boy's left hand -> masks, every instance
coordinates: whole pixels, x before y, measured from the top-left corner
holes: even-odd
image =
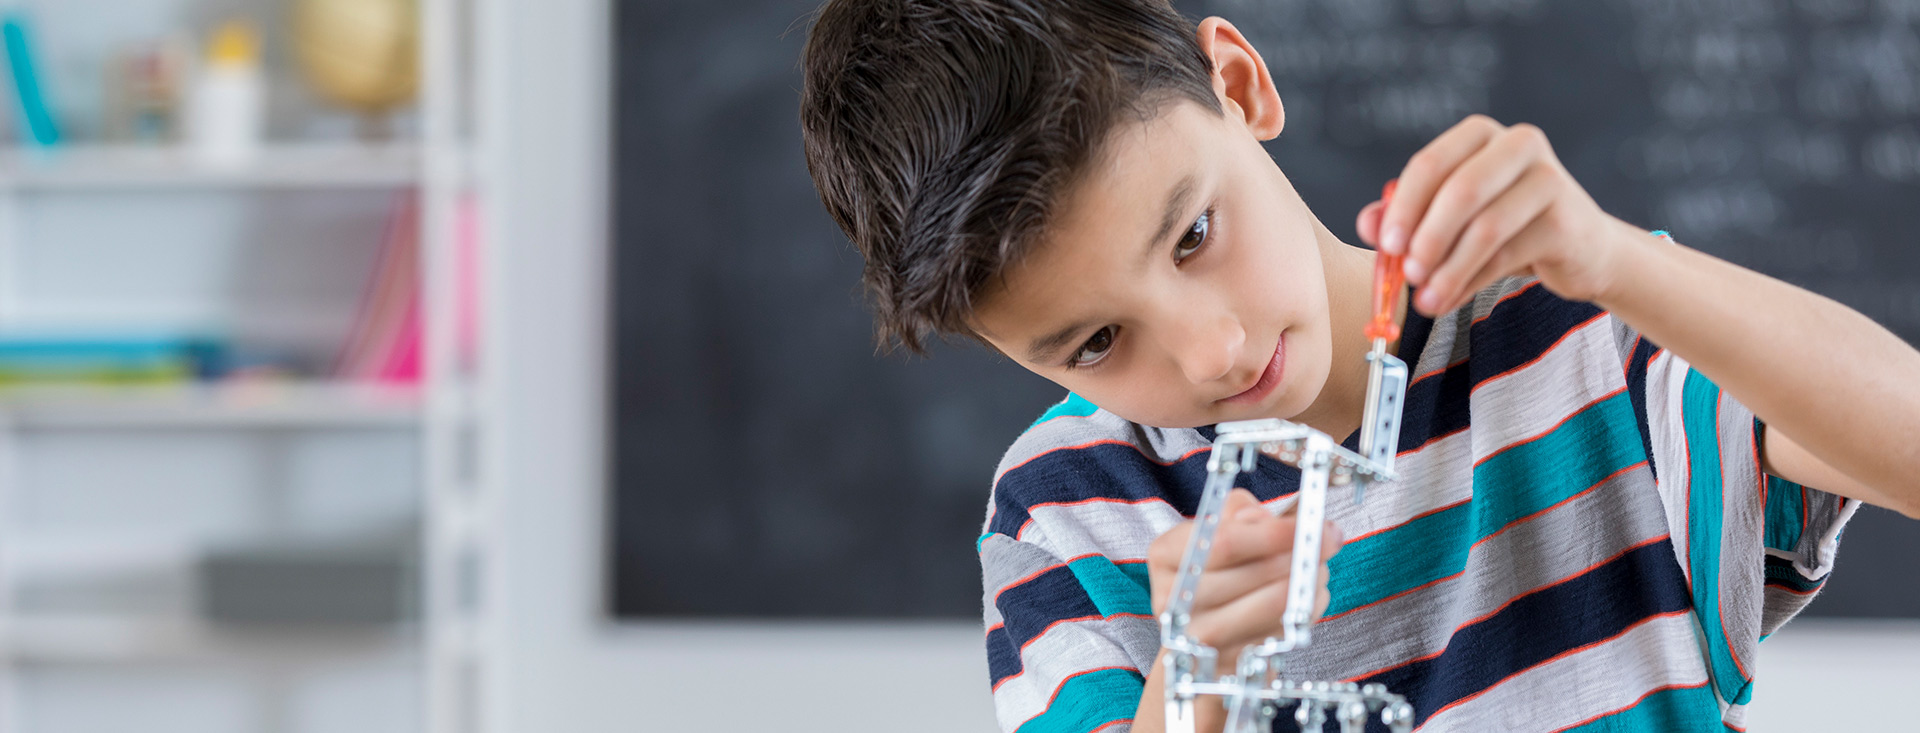
[[[1460,307],[1481,290],[1502,277],[1530,272],[1558,296],[1572,300],[1601,301],[1613,286],[1622,248],[1646,233],[1605,213],[1566,171],[1539,128],[1524,123],[1506,127],[1485,116],[1475,114],[1454,126],[1416,153],[1403,170],[1390,204],[1375,201],[1360,212],[1358,226],[1362,240],[1389,254],[1406,253],[1405,276],[1416,289],[1412,306],[1431,317]]]

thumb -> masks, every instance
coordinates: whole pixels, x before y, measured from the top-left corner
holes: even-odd
[[[1380,227],[1386,208],[1385,201],[1375,201],[1365,206],[1358,214],[1356,225],[1357,231],[1361,240],[1368,245],[1377,249]]]

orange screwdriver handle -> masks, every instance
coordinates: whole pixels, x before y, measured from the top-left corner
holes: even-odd
[[[1403,255],[1390,255],[1380,251],[1376,257],[1373,282],[1372,319],[1365,329],[1364,334],[1368,339],[1391,341],[1398,338],[1401,329],[1394,316],[1399,297],[1404,286]],[[1385,184],[1381,197],[1383,204],[1390,203],[1397,184],[1397,178]]]

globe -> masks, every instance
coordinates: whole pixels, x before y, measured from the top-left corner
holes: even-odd
[[[326,100],[362,114],[374,136],[384,131],[384,114],[414,98],[419,84],[419,0],[295,0],[290,17],[296,57],[305,78]]]

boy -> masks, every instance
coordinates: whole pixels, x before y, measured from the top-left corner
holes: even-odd
[[[1360,506],[1331,489],[1326,591],[1312,646],[1288,656],[1285,677],[1382,682],[1411,701],[1425,730],[1716,730],[1741,727],[1758,641],[1801,609],[1829,571],[1840,529],[1861,500],[1920,515],[1920,385],[1920,352],[1833,301],[1708,257],[1606,215],[1568,175],[1538,129],[1473,117],[1440,136],[1408,162],[1392,202],[1360,212],[1361,238],[1405,257],[1413,299],[1395,352],[1411,366],[1395,483],[1376,487]],[[862,252],[881,339],[916,350],[932,334],[965,333],[1072,392],[1015,442],[997,471],[981,548],[992,689],[1006,731],[1159,730],[1164,718],[1157,620],[1201,488],[1212,424],[1268,416],[1300,422],[1354,445],[1362,411],[1372,252],[1337,241],[1308,209],[1258,143],[1281,133],[1286,114],[1261,57],[1226,20],[1190,24],[1158,0],[833,0],[821,11],[807,45],[802,120],[809,166],[826,206]],[[1258,507],[1293,492],[1298,472],[1265,459],[1228,507],[1190,625],[1229,671],[1240,648],[1278,632],[1293,524]],[[1220,729],[1220,706],[1203,706],[1202,730]]]

